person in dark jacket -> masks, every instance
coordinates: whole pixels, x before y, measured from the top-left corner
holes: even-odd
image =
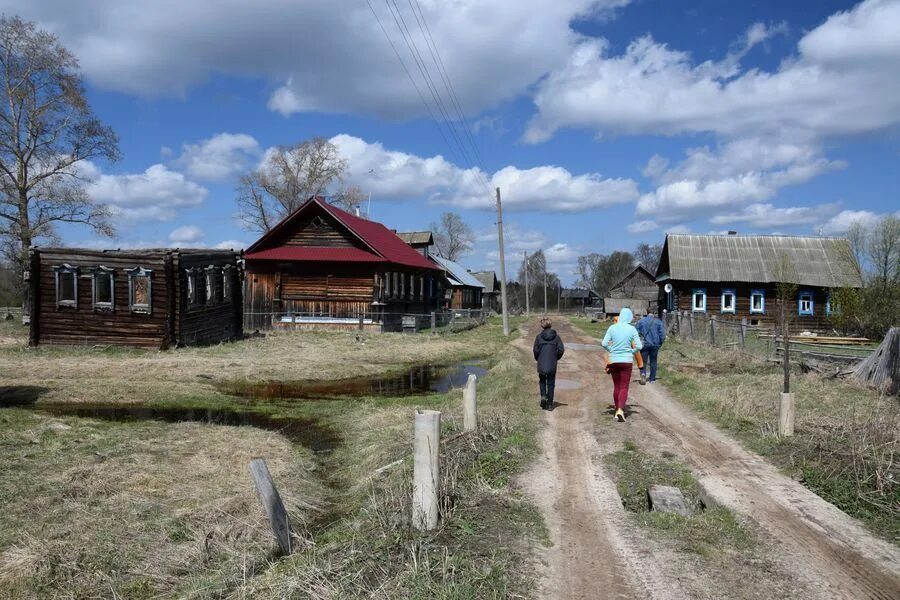
[[[641,350],[643,361],[643,367],[640,374],[640,382],[642,386],[647,380],[647,371],[649,367],[649,382],[656,382],[658,353],[666,338],[665,328],[662,321],[653,314],[649,312],[637,323],[636,328],[642,340],[643,346]]]
[[[537,335],[534,342],[533,351],[534,357],[537,362],[541,398],[540,405],[543,410],[552,410],[554,406],[554,398],[555,378],[558,360],[562,358],[564,351],[564,344],[556,331],[552,329],[552,323],[549,318],[543,317],[540,322],[543,331]]]

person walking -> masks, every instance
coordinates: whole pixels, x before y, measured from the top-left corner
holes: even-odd
[[[637,330],[631,323],[634,315],[630,309],[624,308],[620,313],[618,321],[608,329],[602,341],[602,345],[609,353],[609,362],[606,369],[612,377],[614,386],[613,397],[615,409],[615,420],[619,422],[625,422],[624,409],[627,401],[629,385],[633,367],[634,355],[640,351],[642,346]]]
[[[665,328],[662,321],[649,311],[646,316],[637,323],[636,328],[642,341],[642,347],[641,352],[643,360],[643,366],[640,372],[640,384],[643,385],[647,382],[647,372],[649,368],[649,382],[656,382],[658,353],[666,338]]]
[[[535,338],[533,348],[534,357],[537,363],[537,369],[539,377],[539,385],[541,398],[540,405],[543,410],[552,410],[554,406],[555,379],[558,360],[562,358],[564,353],[564,343],[552,326],[552,321],[546,317],[541,317],[540,324],[542,331]]]

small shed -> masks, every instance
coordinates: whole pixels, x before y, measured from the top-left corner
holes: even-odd
[[[494,312],[501,313],[501,288],[500,283],[494,271],[481,271],[470,273],[484,286],[482,292],[482,308]]]
[[[721,315],[725,318],[740,319],[745,316],[751,324],[772,325],[779,308],[778,283],[789,283],[798,287],[795,297],[789,300],[795,328],[813,331],[830,330],[830,316],[836,308],[832,303],[831,290],[838,288],[858,288],[862,286],[861,271],[847,239],[809,236],[759,235],[701,235],[671,234],[666,237],[657,276],[659,302],[667,309]]]
[[[583,311],[587,308],[592,307],[596,305],[599,297],[593,290],[582,288],[567,288],[562,290],[560,294],[561,310],[579,310]]]
[[[28,275],[31,294],[30,344],[93,345],[97,344],[157,348],[208,344],[237,339],[242,336],[242,302],[239,254],[229,250],[187,249],[99,250],[68,248],[32,248]]]
[[[482,294],[485,286],[463,267],[456,262],[437,256],[430,257],[445,273],[449,286],[448,292],[450,293],[449,304],[449,309],[482,309]]]
[[[622,308],[628,307],[638,314],[643,314],[648,311],[657,312],[659,289],[655,281],[655,276],[639,263],[630,272],[611,288],[608,297],[604,299],[605,312],[610,315],[616,315],[620,313]]]

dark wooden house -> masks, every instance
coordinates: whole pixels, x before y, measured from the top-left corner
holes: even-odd
[[[560,297],[561,310],[579,310],[584,312],[586,308],[594,307],[601,303],[597,294],[592,290],[581,288],[566,288],[561,290]]]
[[[609,291],[608,297],[604,299],[605,312],[609,315],[618,315],[622,308],[628,307],[638,314],[643,314],[648,311],[657,312],[658,293],[658,287],[655,281],[655,276],[639,263]]]
[[[437,309],[443,297],[442,273],[433,262],[408,245],[384,225],[358,217],[329,204],[321,197],[312,198],[266,233],[245,251],[245,329],[250,330],[278,327],[311,327],[356,328],[361,318],[367,329],[400,330],[403,314],[427,314]]]
[[[482,271],[478,272],[472,272],[472,276],[480,282],[484,286],[482,290],[482,308],[485,310],[500,313],[502,309],[501,304],[501,288],[500,283],[494,271]]]
[[[447,308],[457,310],[482,309],[482,293],[484,288],[483,284],[463,267],[455,262],[438,256],[434,256],[430,258],[443,270],[448,283]]]
[[[31,292],[30,345],[53,344],[86,345],[104,344],[154,348],[207,344],[236,339],[242,336],[242,298],[238,254],[232,251],[167,249],[106,251],[66,248],[34,248],[31,252],[30,268],[27,274]]]
[[[669,234],[666,239],[657,275],[659,305],[661,309],[688,311],[739,320],[745,316],[752,325],[773,325],[778,311],[778,284],[786,272],[798,291],[789,301],[793,317],[793,327],[801,330],[822,331],[830,329],[829,318],[835,308],[832,303],[831,290],[838,288],[857,288],[862,286],[859,268],[847,240],[838,238],[786,236],[726,235],[681,235]]]

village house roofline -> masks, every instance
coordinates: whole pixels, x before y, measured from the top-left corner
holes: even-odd
[[[262,252],[285,247],[284,245],[269,246],[295,219],[314,206],[318,206],[336,220],[368,248],[375,257],[379,257],[386,262],[402,266],[420,269],[435,269],[434,265],[380,222],[371,221],[358,217],[329,204],[321,197],[316,196],[309,199],[295,211],[284,218],[245,251],[245,258],[252,260],[257,259]],[[342,248],[322,247],[316,260],[330,260],[325,258],[331,252],[331,261],[342,262]]]
[[[98,256],[116,254],[141,256],[157,256],[172,253],[177,253],[187,255],[211,255],[240,254],[239,250],[212,248],[180,248],[176,247],[158,248],[112,248],[104,249],[54,246],[50,247],[30,246],[31,250],[43,253],[75,253],[85,255],[94,255]]]
[[[670,281],[761,283],[779,283],[780,257],[787,256],[797,276],[794,284],[830,288],[841,287],[862,287],[862,282],[859,268],[846,239],[837,237],[762,235],[713,235],[669,234],[666,238],[656,280],[657,283]]]
[[[485,286],[462,266],[455,262],[438,256],[432,256],[431,258],[437,265],[445,270],[448,274],[452,284],[458,286],[474,287],[483,289]]]
[[[412,245],[433,245],[433,233],[430,231],[416,231],[412,232],[397,232],[396,235],[407,244]]]

